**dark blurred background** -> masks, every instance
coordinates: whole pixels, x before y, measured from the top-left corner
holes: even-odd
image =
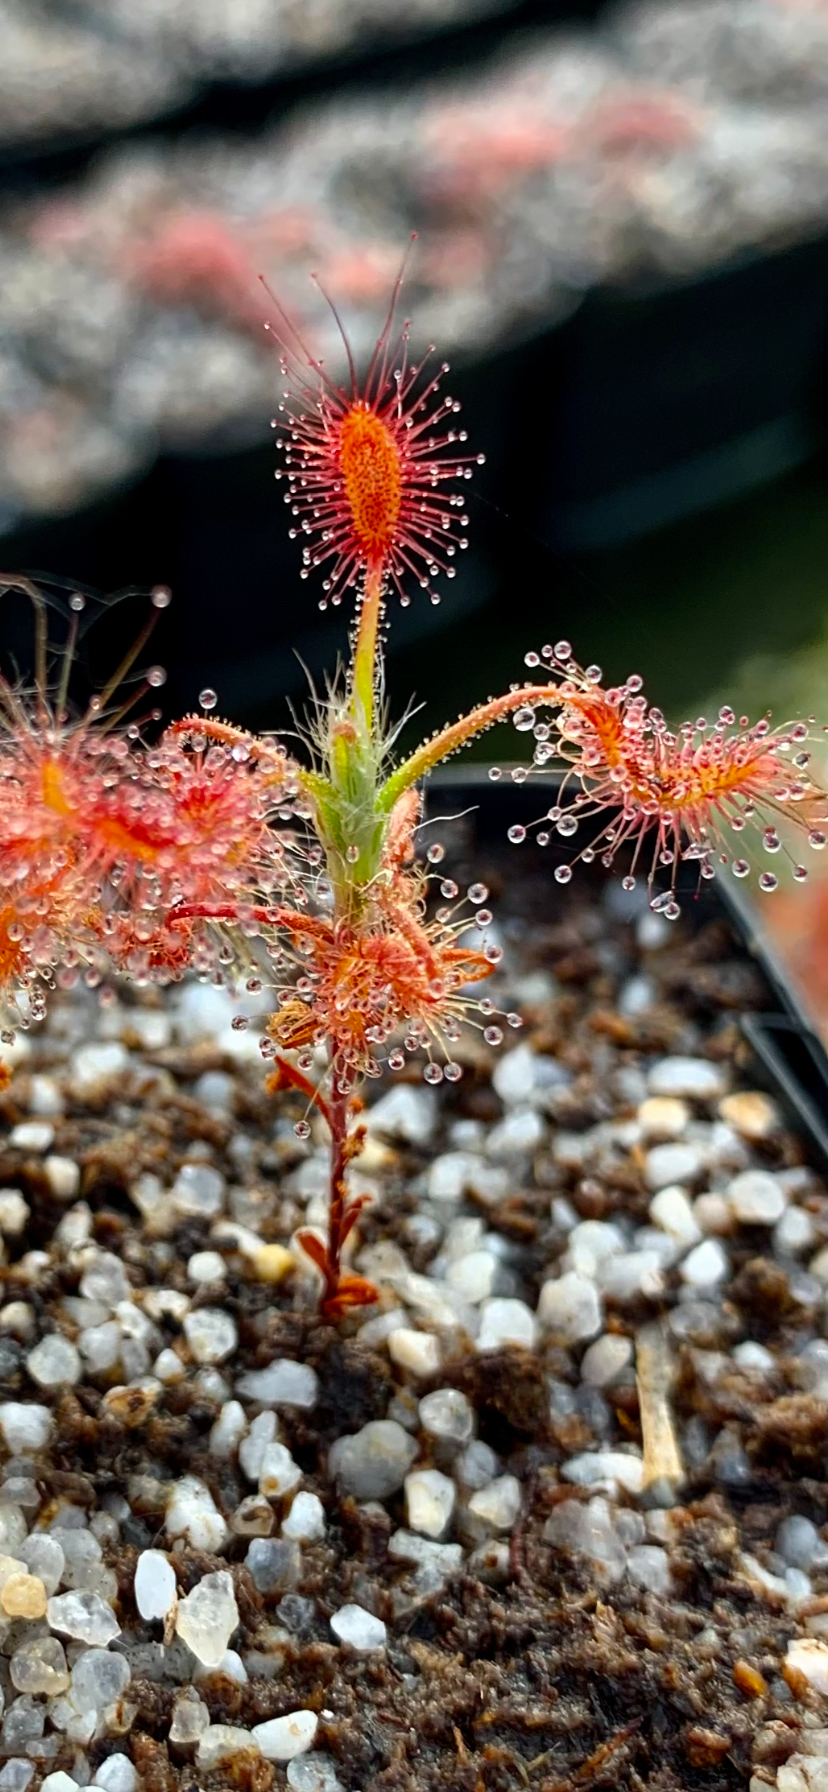
[[[810,704],[828,684],[828,508],[828,0],[644,0],[617,6],[558,0],[107,0],[0,0],[0,565],[52,573],[103,591],[165,583],[175,594],[152,649],[168,668],[167,709],[191,707],[203,685],[217,687],[222,712],[258,726],[279,726],[310,672],[331,669],[346,640],[343,612],[321,616],[286,530],[269,423],[280,385],[257,274],[263,272],[335,372],[339,347],[309,270],[334,294],[359,357],[369,354],[409,232],[419,232],[406,293],[414,346],[438,342],[473,445],[487,454],[470,501],[473,545],[438,610],[421,600],[392,615],[389,682],[398,709],[415,690],[434,723],[521,674],[525,650],[565,635],[613,678],[638,669],[663,709],[693,713],[711,696]],[[143,617],[135,598],[88,637],[100,666]]]

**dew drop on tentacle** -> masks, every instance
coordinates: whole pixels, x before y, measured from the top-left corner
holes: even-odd
[[[772,872],[764,872],[760,874],[758,881],[759,887],[763,892],[768,893],[774,890],[778,887],[778,878]]]
[[[427,861],[431,864],[437,864],[441,862],[445,856],[445,849],[442,844],[435,842],[428,847],[426,854]]]
[[[454,1061],[448,1061],[444,1067],[444,1074],[446,1081],[453,1083],[457,1082],[462,1079],[463,1071],[462,1066],[458,1063]]]
[[[469,885],[467,893],[468,899],[474,906],[485,902],[489,894],[489,890],[487,886],[481,882],[476,882]]]
[[[812,829],[808,835],[808,842],[811,848],[818,851],[823,849],[828,842],[828,835],[820,829]]]
[[[166,669],[159,665],[154,665],[148,669],[145,675],[147,684],[152,688],[160,688],[165,684],[167,676]]]
[[[566,884],[571,881],[573,874],[572,867],[567,864],[563,864],[556,867],[554,871],[555,880],[560,884]]]
[[[434,1062],[428,1062],[423,1070],[423,1079],[430,1084],[436,1085],[442,1082],[444,1073],[442,1067],[438,1064]]]
[[[217,707],[218,699],[216,691],[210,687],[205,687],[199,694],[198,701],[200,708],[207,712],[211,711]]]
[[[401,1070],[405,1065],[405,1055],[402,1050],[396,1049],[389,1054],[388,1061],[389,1068],[393,1071]]]
[[[484,1031],[484,1039],[486,1043],[492,1046],[497,1046],[501,1044],[503,1039],[503,1033],[501,1028],[496,1025],[488,1026]]]
[[[311,1134],[311,1127],[307,1120],[302,1119],[294,1123],[293,1131],[296,1137],[301,1140],[307,1140]]]
[[[534,728],[536,720],[536,712],[527,705],[516,710],[513,715],[513,725],[518,732],[528,732]]]
[[[507,830],[507,838],[513,844],[520,844],[526,839],[526,828],[520,824],[514,824]]]
[[[151,602],[154,608],[161,610],[166,609],[172,601],[172,593],[168,587],[160,585],[153,588],[150,594]],[[73,603],[70,599],[73,608],[83,608],[84,604],[82,598],[80,604]]]

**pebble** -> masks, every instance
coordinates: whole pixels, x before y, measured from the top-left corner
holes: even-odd
[[[25,1792],[34,1774],[34,1765],[21,1757],[11,1757],[5,1764],[0,1772],[0,1792]]]
[[[246,1412],[240,1402],[232,1400],[223,1404],[209,1435],[209,1446],[211,1454],[229,1461],[237,1452],[238,1448],[248,1429]]]
[[[58,1117],[64,1112],[64,1102],[59,1085],[53,1076],[36,1073],[31,1076],[28,1106],[30,1113],[43,1117]]]
[[[440,1341],[433,1333],[420,1331],[407,1327],[398,1327],[389,1335],[388,1346],[389,1356],[399,1367],[418,1378],[432,1378],[439,1373],[442,1360]]]
[[[583,1487],[607,1485],[612,1492],[621,1486],[627,1493],[638,1494],[643,1486],[643,1458],[621,1451],[601,1450],[592,1452],[584,1452],[564,1462],[560,1472],[565,1479]]]
[[[521,1487],[516,1477],[509,1473],[489,1481],[487,1485],[472,1495],[468,1502],[468,1510],[478,1521],[491,1530],[505,1532],[513,1528],[521,1509]]]
[[[536,1083],[536,1054],[529,1045],[524,1043],[511,1050],[499,1058],[492,1073],[491,1082],[500,1099],[508,1106],[520,1105],[531,1102]]]
[[[705,1192],[698,1196],[692,1205],[694,1216],[703,1233],[707,1235],[728,1235],[732,1231],[733,1217],[729,1204],[724,1194],[720,1192]]]
[[[595,1279],[601,1266],[606,1259],[622,1252],[625,1247],[624,1235],[617,1226],[610,1222],[596,1221],[585,1221],[576,1225],[569,1233],[566,1266],[580,1275]]]
[[[184,1536],[194,1548],[215,1552],[220,1551],[228,1537],[228,1528],[222,1516],[218,1511],[209,1490],[204,1483],[194,1476],[183,1476],[170,1490],[165,1518],[165,1530],[170,1537]]]
[[[828,1562],[828,1546],[823,1540],[816,1526],[804,1516],[791,1515],[780,1523],[776,1534],[774,1547],[789,1567],[806,1570],[816,1566],[824,1567]]]
[[[64,1571],[66,1559],[62,1548],[57,1538],[41,1532],[32,1532],[17,1548],[18,1558],[43,1582],[48,1595],[57,1590]]]
[[[256,1537],[250,1542],[245,1560],[247,1568],[259,1592],[266,1594],[276,1591],[288,1591],[298,1586],[301,1570],[301,1553],[297,1542],[284,1539]]]
[[[478,1352],[498,1350],[506,1346],[515,1345],[530,1349],[534,1348],[538,1330],[536,1318],[530,1308],[522,1300],[494,1297],[482,1303],[480,1328],[476,1343]]]
[[[286,1772],[287,1782],[292,1792],[344,1792],[336,1771],[335,1764],[332,1758],[320,1752],[314,1752],[296,1758],[288,1763]]]
[[[208,1284],[223,1281],[227,1276],[227,1267],[224,1259],[218,1252],[211,1250],[203,1250],[193,1254],[189,1259],[186,1266],[188,1279],[198,1284]]]
[[[260,1414],[251,1422],[248,1434],[241,1441],[238,1452],[240,1465],[245,1475],[250,1481],[258,1483],[266,1448],[275,1440],[278,1426],[276,1415],[271,1410]]]
[[[90,1043],[80,1047],[74,1054],[71,1063],[71,1077],[74,1093],[81,1098],[102,1092],[104,1086],[127,1070],[130,1064],[130,1054],[120,1041]]]
[[[612,1385],[632,1364],[634,1352],[632,1340],[620,1334],[607,1333],[596,1339],[585,1352],[580,1365],[581,1379],[589,1385],[600,1389]]]
[[[302,1471],[295,1462],[289,1450],[281,1443],[277,1441],[267,1445],[263,1455],[259,1476],[259,1492],[269,1499],[280,1498],[294,1489],[302,1478]]]
[[[176,1598],[176,1579],[174,1569],[166,1554],[158,1549],[146,1549],[141,1552],[137,1559],[134,1577],[134,1590],[136,1604],[141,1617],[148,1621],[165,1619],[174,1606]]]
[[[464,1299],[475,1305],[492,1295],[498,1271],[497,1260],[491,1252],[482,1249],[471,1251],[465,1256],[448,1264],[445,1275],[446,1283]]]
[[[574,1500],[566,1500],[557,1505],[546,1522],[543,1533],[544,1540],[575,1555],[585,1555],[595,1564],[602,1578],[611,1584],[621,1579],[627,1567],[627,1553],[614,1524],[608,1503],[603,1497],[596,1497],[587,1504]]]
[[[254,1725],[252,1733],[264,1758],[276,1762],[287,1762],[305,1753],[312,1747],[318,1727],[318,1716],[314,1711],[301,1709],[284,1716]]]
[[[221,1363],[234,1353],[238,1346],[238,1329],[231,1315],[220,1308],[202,1307],[189,1312],[185,1317],[183,1328],[186,1339],[193,1356],[198,1363],[205,1364]]]
[[[807,1210],[794,1206],[788,1206],[784,1211],[774,1230],[773,1239],[774,1250],[781,1255],[798,1255],[812,1248],[816,1240],[816,1232],[813,1219]]]
[[[211,1165],[199,1163],[186,1163],[181,1166],[168,1198],[180,1214],[195,1218],[213,1218],[222,1212],[226,1185],[224,1176]]]
[[[385,1500],[400,1489],[417,1454],[417,1444],[396,1420],[375,1420],[368,1423],[357,1433],[337,1439],[329,1453],[329,1469],[343,1491],[360,1500]]]
[[[454,1481],[436,1469],[423,1469],[410,1472],[404,1481],[407,1521],[413,1531],[435,1540],[442,1537],[450,1524],[456,1500],[456,1489]]]
[[[138,1782],[136,1770],[129,1757],[122,1753],[118,1752],[108,1756],[95,1773],[93,1785],[104,1788],[106,1792],[134,1792]]]
[[[31,1211],[21,1192],[13,1188],[0,1189],[0,1232],[5,1236],[17,1236],[22,1233]]]
[[[411,1085],[398,1084],[385,1093],[367,1112],[365,1117],[369,1131],[422,1148],[428,1144],[435,1130],[437,1113],[436,1099],[433,1091]]]
[[[38,1154],[46,1153],[54,1140],[55,1130],[50,1123],[40,1120],[21,1122],[12,1128],[7,1141],[10,1147]]]
[[[814,1690],[824,1697],[828,1697],[828,1644],[820,1640],[806,1637],[796,1637],[789,1643],[785,1659],[785,1667],[793,1672],[802,1674]]]
[[[628,1250],[601,1263],[599,1274],[599,1282],[604,1295],[610,1300],[621,1303],[634,1300],[641,1295],[651,1299],[657,1299],[663,1294],[665,1285],[663,1272],[661,1251],[657,1249]]]
[[[196,1755],[197,1766],[209,1769],[246,1752],[256,1754],[260,1752],[251,1732],[239,1726],[223,1724],[210,1724],[198,1735]]]
[[[318,1401],[319,1383],[317,1374],[310,1366],[287,1358],[278,1358],[262,1370],[252,1370],[243,1374],[236,1383],[236,1392],[270,1407],[281,1405],[311,1410]]]
[[[424,1536],[402,1528],[394,1532],[388,1543],[388,1553],[394,1560],[400,1560],[420,1566],[432,1565],[453,1572],[463,1566],[464,1554],[462,1546],[456,1543],[450,1544],[432,1541]]]
[[[594,1281],[573,1271],[569,1271],[558,1278],[546,1281],[541,1287],[537,1315],[541,1325],[572,1343],[582,1342],[594,1338],[601,1328],[602,1321],[601,1300]]]
[[[735,1219],[744,1224],[773,1226],[781,1219],[787,1205],[785,1193],[774,1175],[766,1171],[754,1169],[745,1171],[735,1177],[727,1188],[727,1199]]]
[[[533,1107],[515,1108],[489,1132],[486,1144],[487,1156],[496,1161],[511,1161],[536,1151],[543,1142],[546,1132],[544,1121]]]
[[[130,1665],[125,1656],[93,1647],[84,1650],[72,1669],[69,1696],[80,1716],[97,1714],[122,1697],[131,1679]]]
[[[679,1274],[687,1286],[694,1288],[705,1288],[714,1286],[728,1277],[730,1267],[727,1253],[717,1239],[708,1238],[694,1248],[681,1264]]]
[[[466,1396],[459,1390],[446,1388],[437,1390],[423,1397],[419,1403],[419,1421],[425,1431],[430,1435],[443,1441],[463,1445],[471,1438],[475,1421],[474,1409]]]
[[[208,1726],[210,1721],[208,1709],[192,1686],[187,1686],[177,1695],[174,1703],[169,1735],[171,1741],[186,1744],[196,1741]]]
[[[239,1615],[232,1578],[228,1571],[223,1570],[204,1575],[188,1595],[179,1601],[175,1621],[176,1632],[188,1646],[199,1661],[206,1667],[216,1667],[227,1649],[231,1636],[239,1624]]]
[[[647,1186],[655,1191],[672,1184],[693,1184],[704,1170],[705,1154],[698,1144],[676,1142],[656,1145],[646,1153],[644,1171]]]
[[[640,1104],[636,1117],[644,1139],[666,1142],[678,1139],[686,1131],[690,1118],[690,1111],[685,1101],[675,1096],[656,1096],[650,1097]]]
[[[82,1366],[80,1354],[75,1345],[59,1333],[52,1333],[42,1339],[26,1358],[26,1366],[29,1374],[40,1387],[51,1388],[63,1385],[73,1385],[81,1380]]]
[[[326,1518],[324,1506],[316,1494],[306,1491],[299,1491],[295,1496],[289,1511],[281,1526],[283,1536],[302,1542],[313,1542],[319,1540],[326,1534]]]
[[[7,1617],[14,1618],[37,1619],[45,1615],[47,1607],[47,1596],[45,1587],[40,1578],[24,1572],[9,1576],[0,1592],[0,1606]]]
[[[49,1598],[46,1609],[47,1620],[51,1628],[91,1646],[104,1647],[120,1634],[120,1627],[110,1605],[96,1593],[87,1591],[70,1591]]]
[[[650,1094],[654,1096],[672,1096],[694,1100],[709,1101],[723,1097],[725,1090],[725,1076],[719,1066],[707,1060],[683,1056],[665,1057],[652,1066],[648,1074],[647,1081]]]
[[[657,1595],[666,1596],[671,1590],[671,1576],[668,1552],[663,1548],[653,1544],[639,1544],[630,1549],[627,1560],[628,1571],[631,1578],[637,1585]]]
[[[686,1190],[680,1186],[673,1184],[660,1189],[650,1202],[648,1211],[653,1224],[659,1227],[683,1249],[689,1249],[702,1239],[703,1233]]]
[[[45,1158],[43,1168],[52,1193],[57,1200],[68,1201],[74,1200],[80,1189],[80,1167],[73,1159],[59,1154],[50,1154]]]
[[[735,1347],[731,1354],[734,1362],[740,1367],[765,1373],[774,1369],[775,1359],[772,1352],[752,1340],[745,1340]]]
[[[330,1621],[331,1628],[339,1641],[362,1653],[371,1652],[386,1648],[387,1630],[385,1623],[357,1603],[348,1603],[332,1614]]]
[[[14,1653],[9,1663],[9,1671],[12,1684],[19,1693],[35,1696],[44,1695],[51,1698],[60,1695],[69,1688],[70,1678],[63,1646],[56,1637],[46,1636],[22,1644]]]
[[[742,1136],[752,1141],[760,1141],[769,1137],[781,1127],[781,1116],[777,1104],[763,1091],[740,1091],[723,1098],[719,1104],[718,1111],[720,1118]]]

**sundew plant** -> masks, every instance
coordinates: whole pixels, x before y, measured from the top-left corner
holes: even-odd
[[[164,679],[156,666],[135,682],[133,670],[169,592],[153,592],[147,625],[105,689],[77,716],[68,697],[80,596],[70,599],[69,636],[53,666],[39,585],[11,574],[0,586],[25,589],[34,605],[36,648],[33,686],[0,679],[0,969],[7,1041],[42,1017],[49,989],[123,975],[138,984],[168,984],[189,974],[273,995],[260,1043],[271,1090],[298,1093],[306,1109],[295,1130],[307,1138],[315,1110],[331,1136],[328,1227],[301,1229],[296,1242],[321,1276],[321,1310],[330,1319],[377,1298],[373,1286],[348,1268],[346,1247],[363,1204],[349,1189],[348,1167],[362,1149],[361,1094],[366,1080],[418,1064],[431,1085],[461,1078],[455,1049],[463,1027],[479,1028],[493,1047],[521,1017],[501,1014],[480,988],[501,959],[482,882],[463,891],[443,872],[439,843],[419,851],[424,782],[429,772],[484,731],[507,719],[533,743],[532,763],[491,777],[555,777],[551,803],[531,831],[539,844],[571,839],[571,859],[554,870],[561,884],[597,855],[608,868],[624,848],[624,885],[646,877],[653,908],[678,916],[677,868],[689,859],[704,880],[728,863],[737,878],[750,872],[742,841],[752,832],[762,858],[788,852],[783,822],[816,851],[827,844],[828,798],[808,772],[810,724],[739,723],[729,709],[673,730],[646,700],[638,676],[608,687],[598,666],[580,669],[566,640],[525,655],[529,676],[433,734],[404,758],[385,691],[384,642],[393,604],[421,591],[433,601],[467,539],[464,488],[480,458],[469,451],[441,365],[408,359],[409,323],[398,324],[401,274],[369,367],[360,378],[343,333],[349,378],[335,384],[274,300],[283,389],[275,426],[292,532],[302,542],[302,577],[319,579],[321,607],[346,602],[352,609],[347,663],[313,702],[297,746],[216,719],[216,693],[201,692],[200,711],[157,731],[158,711],[133,717]],[[763,868],[757,885],[771,891],[777,874]],[[529,830],[514,824],[508,834],[519,845]]]

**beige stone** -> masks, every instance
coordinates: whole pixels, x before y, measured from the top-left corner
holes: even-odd
[[[9,1576],[0,1592],[0,1606],[7,1617],[36,1619],[45,1615],[47,1604],[47,1596],[44,1584],[38,1577],[24,1572]]]

